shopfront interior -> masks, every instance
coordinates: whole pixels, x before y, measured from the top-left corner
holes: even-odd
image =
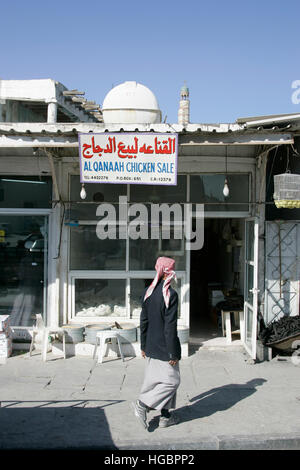
[[[244,228],[245,220],[240,218],[206,218],[204,224],[204,243],[201,249],[191,251],[190,272],[190,334],[192,341],[199,342],[222,336],[221,308],[243,308],[244,274]]]

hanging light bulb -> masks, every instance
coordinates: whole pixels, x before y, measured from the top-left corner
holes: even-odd
[[[225,180],[223,191],[223,195],[226,197],[230,196],[229,195],[229,188],[227,178]]]
[[[226,146],[225,163],[225,179],[223,191],[223,195],[226,197],[230,196],[229,195],[229,190],[227,178],[227,164],[228,150],[228,146]]]
[[[86,197],[86,190],[85,192],[84,184],[82,184],[82,188],[80,194],[81,199],[85,199]]]

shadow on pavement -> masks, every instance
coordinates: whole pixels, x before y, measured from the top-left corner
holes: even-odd
[[[256,387],[264,384],[268,380],[261,378],[255,378],[243,384],[228,384],[224,386],[213,388],[190,399],[191,405],[187,405],[176,409],[175,414],[179,419],[179,423],[191,421],[209,416],[219,411],[223,411],[230,408],[240,401],[250,396],[257,391]],[[155,416],[149,423],[149,432],[153,432],[159,425],[159,416]]]
[[[15,401],[2,401],[0,411],[0,449],[100,449],[117,449],[112,439],[108,423],[104,411],[105,407],[119,403],[124,400],[91,400],[87,401],[83,400],[55,401]],[[92,401],[95,407],[84,407],[87,403]],[[97,402],[101,402],[98,407]]]

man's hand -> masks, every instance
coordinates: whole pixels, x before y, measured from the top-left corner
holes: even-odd
[[[171,366],[175,366],[178,362],[178,360],[170,360],[169,363]]]
[[[146,356],[145,352],[142,350],[141,349],[141,354],[144,359]]]

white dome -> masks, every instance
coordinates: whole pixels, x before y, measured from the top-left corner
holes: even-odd
[[[152,91],[145,86],[134,81],[127,81],[111,89],[104,99],[102,108],[104,123],[157,123],[161,122],[161,112],[156,98]]]

